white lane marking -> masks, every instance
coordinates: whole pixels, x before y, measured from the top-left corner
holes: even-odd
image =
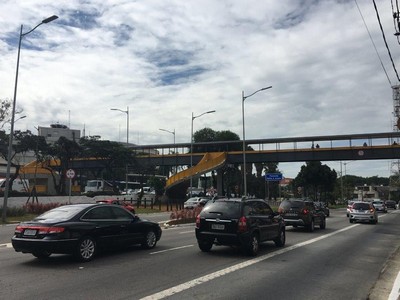
[[[148,253],[152,255],[153,254],[157,254],[167,252],[181,249],[186,248],[193,247],[193,245],[187,245],[185,246],[177,247],[164,250],[154,252]]]
[[[399,272],[394,283],[394,285],[389,296],[388,300],[396,300],[400,299],[400,272]]]
[[[5,244],[0,244],[0,249],[8,248],[12,248],[12,244],[11,243],[7,243]]]
[[[189,231],[178,232],[180,233],[178,234],[183,234],[192,233],[195,231],[193,230]]]
[[[351,229],[361,224],[355,224],[350,226],[331,233],[302,242],[286,248],[281,249],[271,253],[255,258],[209,274],[195,279],[178,285],[154,294],[148,296],[141,299],[142,300],[151,300],[162,299],[191,288],[219,277],[226,275],[230,273],[252,265],[290,251],[319,241],[330,237],[337,234]]]

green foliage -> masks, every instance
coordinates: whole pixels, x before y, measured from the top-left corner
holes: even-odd
[[[228,141],[236,141],[240,140],[239,136],[232,132],[227,130],[221,131],[215,131],[210,128],[204,128],[195,132],[193,136],[194,143],[211,142]],[[213,145],[201,146],[194,144],[193,147],[193,152],[216,152],[231,151],[240,150],[241,148],[240,144],[231,144],[227,143],[223,145]]]

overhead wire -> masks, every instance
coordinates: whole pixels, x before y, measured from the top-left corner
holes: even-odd
[[[394,26],[395,32],[394,36],[395,35],[399,44],[400,44],[400,38],[399,40],[400,34],[400,16],[399,5],[398,0],[396,0],[396,12],[394,8],[393,0],[391,0],[391,3],[392,11]]]
[[[370,39],[372,43],[379,60],[382,68],[385,74],[390,85],[391,87],[392,85],[392,84],[385,67],[377,49],[377,48],[372,38],[371,34],[363,16],[363,15],[357,2],[357,0],[354,0],[359,12],[362,19],[365,27],[368,33]]]
[[[400,78],[398,74],[397,70],[392,57],[389,47],[387,43],[386,37],[382,26],[378,10],[376,4],[375,0],[373,0],[373,2],[377,17],[380,28],[385,45],[386,48],[390,59],[392,64],[392,66],[396,75],[398,81],[400,82]]]

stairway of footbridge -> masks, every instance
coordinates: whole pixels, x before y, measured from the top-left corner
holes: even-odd
[[[263,139],[251,139],[245,141],[246,147],[246,163],[274,162],[294,162],[317,161],[332,161],[363,160],[400,159],[400,132],[395,132],[318,136],[295,137]],[[168,166],[195,165],[203,158],[206,153],[213,152],[226,152],[226,164],[238,164],[243,163],[243,153],[242,149],[243,141],[240,140],[236,141],[210,142],[193,143],[193,153],[190,153],[191,143],[160,144],[146,145],[138,145],[130,147],[137,153],[137,158],[141,164],[148,165]]]

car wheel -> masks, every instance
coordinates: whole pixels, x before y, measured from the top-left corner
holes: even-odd
[[[283,227],[280,231],[279,235],[274,241],[275,245],[279,247],[283,247],[285,244],[286,237],[285,234],[285,228]]]
[[[35,251],[37,252],[33,252],[32,255],[39,259],[44,259],[48,258],[51,254],[50,252],[44,251]]]
[[[349,219],[349,222],[352,223],[355,221],[353,219]]]
[[[76,251],[76,255],[77,259],[83,262],[86,262],[92,260],[95,255],[97,250],[97,246],[95,240],[88,236],[87,237],[83,237],[78,243],[78,245]]]
[[[321,221],[320,226],[319,225],[320,229],[325,229],[326,227],[326,220],[324,217]]]
[[[315,224],[313,218],[308,226],[308,230],[309,232],[313,232],[315,228]]]
[[[155,247],[157,242],[157,238],[155,232],[152,230],[151,230],[146,233],[146,234],[144,242],[142,243],[142,247],[146,249],[150,249]]]
[[[212,242],[205,240],[199,240],[198,243],[198,245],[201,251],[204,252],[209,252],[211,249],[213,245],[213,242]]]
[[[248,255],[252,256],[256,256],[258,252],[259,248],[259,240],[258,235],[253,233],[249,242],[246,246],[245,244],[245,250]]]

